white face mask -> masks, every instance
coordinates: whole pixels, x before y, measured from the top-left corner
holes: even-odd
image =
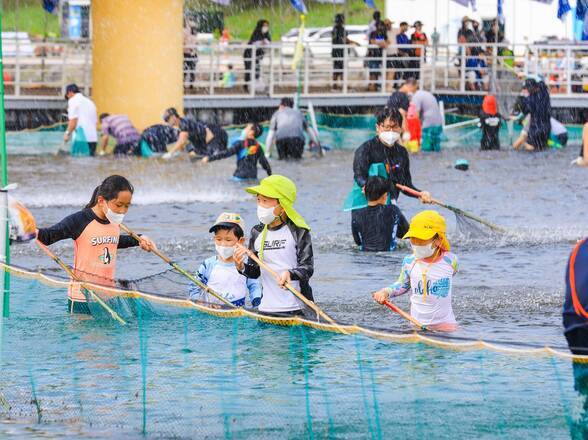
[[[235,246],[224,246],[216,245],[215,243],[215,249],[218,254],[223,260],[227,260],[234,256]]]
[[[120,224],[124,221],[125,214],[117,213],[113,212],[110,208],[107,208],[106,214],[105,214],[107,219],[112,223],[115,224]]]
[[[423,259],[431,257],[435,252],[437,248],[434,244],[435,243],[429,243],[431,244],[420,246],[416,246],[418,245],[411,244],[414,254],[417,259]]]
[[[262,33],[264,33],[264,34],[268,32],[269,31],[269,27],[265,26],[263,27],[262,28]]]
[[[277,216],[274,213],[274,211],[275,207],[265,208],[259,205],[257,207],[257,214],[259,221],[265,225],[269,225],[270,224],[275,220]]]
[[[395,131],[384,131],[378,134],[379,138],[382,142],[388,146],[393,146],[400,138],[400,133],[399,133]]]

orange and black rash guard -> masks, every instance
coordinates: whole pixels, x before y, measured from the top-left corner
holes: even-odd
[[[138,246],[138,241],[127,235],[120,235],[120,226],[99,218],[89,207],[67,217],[55,225],[48,228],[39,228],[38,238],[44,245],[50,245],[60,240],[69,239],[74,239],[74,273],[82,280],[103,285],[114,285],[117,249]],[[80,291],[79,287],[72,285],[69,290],[69,299],[81,302],[86,301],[85,295]]]

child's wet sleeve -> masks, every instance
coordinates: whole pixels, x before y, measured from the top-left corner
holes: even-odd
[[[248,278],[246,283],[249,293],[250,300],[253,307],[257,307],[259,304],[262,296],[262,292],[261,283],[259,279],[252,279]]]
[[[399,296],[405,293],[410,290],[411,286],[410,281],[410,266],[409,259],[413,257],[406,257],[403,262],[403,265],[399,276],[396,282],[389,286],[387,289],[391,297]]]
[[[200,286],[193,282],[189,283],[189,290],[188,294],[190,299],[195,300],[202,299],[203,295],[203,290]],[[197,272],[194,274],[199,281],[206,285],[208,281],[208,276],[207,271],[206,261],[201,264]]]

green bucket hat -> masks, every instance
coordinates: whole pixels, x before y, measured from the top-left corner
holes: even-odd
[[[296,186],[292,180],[284,176],[274,174],[261,180],[259,185],[252,187],[246,188],[247,192],[254,195],[261,195],[269,198],[276,199],[285,211],[289,219],[297,226],[304,229],[311,230],[304,219],[293,207],[297,197],[297,191]]]

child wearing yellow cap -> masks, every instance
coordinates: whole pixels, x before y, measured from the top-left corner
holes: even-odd
[[[446,237],[446,223],[444,218],[435,211],[428,210],[421,212],[412,218],[409,229],[404,238],[409,238],[413,249],[413,254],[404,258],[401,272],[397,281],[389,287],[384,288],[373,294],[374,299],[379,303],[383,303],[390,297],[395,297],[411,291],[411,315],[429,329],[439,331],[457,331],[457,324],[452,307],[452,294],[453,276],[458,272],[458,264],[456,256],[450,252],[450,245]]]
[[[283,287],[288,283],[308,299],[313,301],[312,290],[309,283],[314,271],[313,253],[310,229],[301,215],[294,209],[297,193],[295,184],[289,178],[279,175],[273,175],[261,180],[259,185],[245,189],[247,192],[256,196],[257,204],[257,213],[260,223],[252,228],[249,249],[257,254],[258,258],[280,275],[279,285],[269,272],[260,269],[259,265],[249,258],[245,263],[246,249],[237,248],[234,257],[237,270],[248,278],[256,279],[261,277],[262,297],[258,310],[264,313],[282,316],[302,315],[302,302]]]

